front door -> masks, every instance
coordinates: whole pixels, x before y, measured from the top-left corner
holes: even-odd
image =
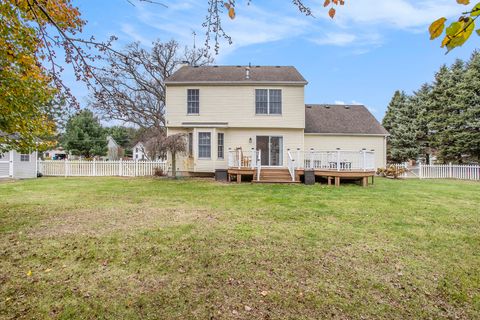
[[[256,146],[257,150],[261,150],[261,166],[283,166],[283,137],[275,136],[256,136]]]

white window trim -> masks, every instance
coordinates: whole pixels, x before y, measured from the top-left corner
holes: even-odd
[[[189,116],[199,116],[200,114],[200,89],[198,88],[187,88],[186,93],[186,98],[187,96],[186,103],[187,110],[186,115]],[[188,102],[189,104],[188,97],[188,91],[191,90],[198,90],[198,112],[196,113],[190,113],[189,111],[189,107]]]
[[[274,88],[255,88],[254,94],[255,98],[254,109],[256,117],[257,116],[282,116],[283,114],[283,91],[282,89]],[[256,98],[256,90],[267,90],[267,113],[257,113]],[[280,92],[281,101],[280,108],[281,112],[279,113],[270,113],[270,90],[279,90]]]
[[[212,158],[212,132],[208,131],[199,131],[197,135],[198,139],[197,143],[197,147],[198,159],[201,160],[211,160]],[[210,150],[210,156],[208,157],[201,157],[200,154],[200,134],[202,134],[203,133],[208,133],[210,136],[210,146],[209,144]]]

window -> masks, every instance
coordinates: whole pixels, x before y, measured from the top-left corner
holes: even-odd
[[[224,159],[224,133],[218,133],[217,145],[218,151],[217,155],[218,159]]]
[[[282,114],[282,93],[280,89],[255,89],[256,107],[256,114]]]
[[[256,114],[268,114],[268,90],[266,89],[256,89]]]
[[[188,89],[187,92],[187,113],[190,114],[199,114],[199,89]]]
[[[198,139],[199,137],[198,146],[198,157],[201,158],[211,158],[211,133],[209,132],[199,132]]]
[[[20,161],[23,162],[29,162],[30,160],[30,155],[28,154],[21,154],[20,157]]]
[[[191,158],[193,155],[193,133],[191,132],[189,133],[188,134],[188,154]]]

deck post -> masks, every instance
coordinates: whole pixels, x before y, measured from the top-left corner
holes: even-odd
[[[251,159],[251,164],[250,166],[253,170],[256,166],[256,153],[254,148],[252,146],[251,151],[252,152]]]
[[[340,171],[340,148],[337,148],[337,171]]]
[[[313,163],[314,161],[313,156],[314,152],[314,148],[310,148],[310,169],[314,169],[314,165]]]
[[[362,149],[363,157],[363,170],[365,173],[366,169],[366,149],[364,148]]]
[[[297,148],[297,163],[298,163],[300,163],[300,148]],[[298,167],[300,165],[298,164],[297,165],[298,169],[299,168],[301,167]],[[302,167],[306,166],[304,164],[303,163]]]
[[[241,161],[242,161],[241,157],[241,153],[240,149],[237,149],[238,166],[239,170],[241,167]]]

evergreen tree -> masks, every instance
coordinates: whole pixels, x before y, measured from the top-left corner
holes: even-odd
[[[464,156],[463,160],[467,162],[478,161],[480,160],[480,53],[475,51],[467,64],[463,80],[459,85],[459,97],[464,107],[458,115],[459,129],[455,137],[458,142],[459,148]]]
[[[424,83],[419,90],[414,92],[410,99],[410,103],[411,107],[415,109],[416,116],[414,120],[416,123],[417,134],[415,139],[418,147],[419,156],[424,159],[426,163],[430,163],[430,157],[432,153],[431,142],[431,138],[432,140],[429,124],[429,113],[431,100],[431,92],[432,88],[430,84]]]
[[[396,91],[388,107],[386,115],[383,120],[383,125],[390,133],[388,140],[387,151],[387,155],[390,161],[395,162],[404,162],[410,159],[416,159],[419,152],[419,148],[416,141],[417,134],[416,109],[412,107],[412,104],[409,97],[402,91]]]
[[[443,162],[456,161],[462,162],[463,149],[461,141],[458,139],[462,132],[462,114],[465,109],[465,105],[462,100],[459,88],[464,78],[465,68],[465,63],[461,60],[456,60],[454,64],[449,68],[443,66],[436,75],[434,85],[432,92],[432,103],[430,123],[433,133],[432,145],[437,149],[438,158]]]
[[[106,154],[107,148],[106,149],[107,144],[105,131],[97,117],[89,110],[83,110],[68,119],[65,133],[62,138],[62,146],[68,151],[75,155],[80,155],[89,158],[95,156],[101,156]]]

